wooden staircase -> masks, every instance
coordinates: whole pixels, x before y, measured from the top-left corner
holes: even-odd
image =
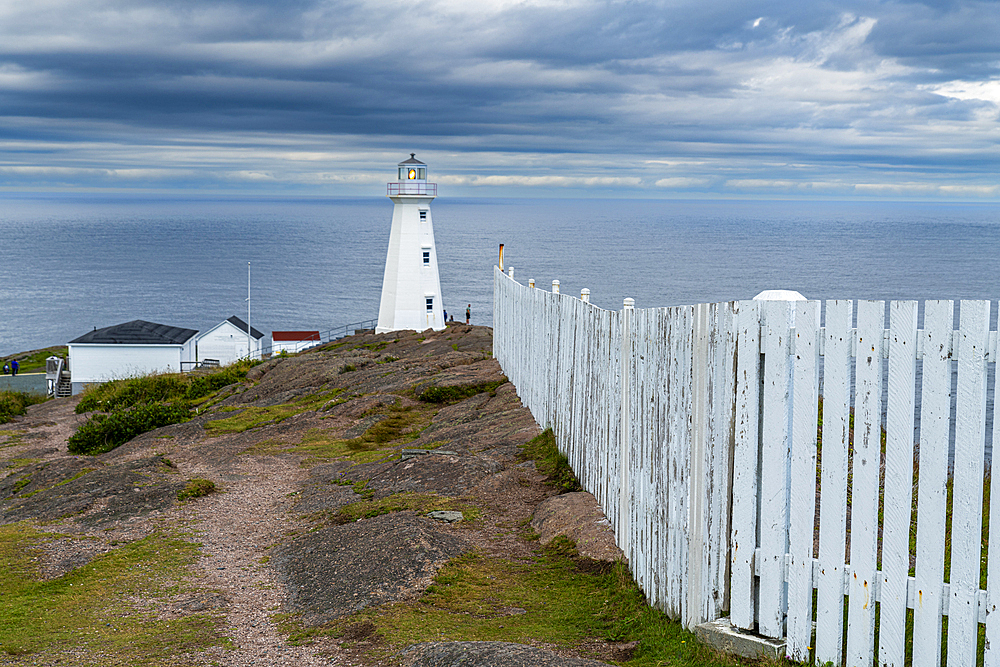
[[[71,376],[68,371],[63,371],[60,376],[56,384],[55,393],[55,398],[64,398],[72,395],[72,387]]]
[[[67,366],[69,362],[63,358],[53,356],[46,359],[46,377],[48,385],[48,390],[53,397],[58,398],[69,397],[72,393],[72,385],[71,374]]]

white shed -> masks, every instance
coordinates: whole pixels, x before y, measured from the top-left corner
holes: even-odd
[[[164,372],[179,372],[192,366],[196,360],[196,337],[198,331],[138,320],[96,330],[68,342],[69,365],[72,378],[72,394],[79,394],[86,385],[117,379]]]
[[[251,326],[250,331],[250,348],[248,356],[248,324],[238,317],[233,316],[198,336],[197,341],[197,361],[216,360],[223,366],[248,357],[255,359],[259,359],[261,355],[261,345],[264,334]]]

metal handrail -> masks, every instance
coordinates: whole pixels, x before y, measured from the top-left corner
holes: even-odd
[[[220,364],[219,360],[213,359],[206,359],[198,361],[180,361],[181,373],[190,372],[202,368],[219,368]]]
[[[401,181],[399,182],[391,182],[387,183],[387,196],[414,195],[437,197],[437,183],[430,183]]]
[[[308,341],[301,348],[297,348],[295,352],[300,352],[329,343],[360,332],[373,331],[377,324],[377,317],[357,322],[345,324],[319,333],[320,341]],[[273,346],[262,346],[261,352],[262,358],[272,354]]]
[[[54,375],[54,379],[47,378],[47,395],[55,397],[61,380],[65,364],[65,359],[59,356]],[[46,374],[48,377],[48,365],[47,363]]]

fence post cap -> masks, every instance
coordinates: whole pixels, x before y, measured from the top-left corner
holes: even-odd
[[[582,288],[581,290],[581,294],[585,294],[589,295],[590,293],[590,292],[589,288]]]
[[[752,300],[759,301],[803,301],[808,300],[800,292],[791,290],[765,290],[756,295]]]
[[[630,297],[626,297],[623,302],[624,309],[634,309],[635,300]]]

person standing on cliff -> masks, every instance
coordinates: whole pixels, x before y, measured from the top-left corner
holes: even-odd
[[[19,364],[16,358],[12,360],[12,366],[11,364],[12,372],[12,376],[16,376],[18,374],[19,368]]]
[[[471,314],[471,304],[468,304],[466,311],[466,324],[468,325],[470,324]]]

